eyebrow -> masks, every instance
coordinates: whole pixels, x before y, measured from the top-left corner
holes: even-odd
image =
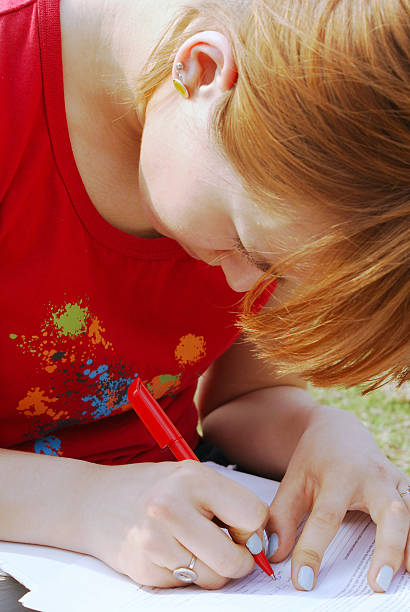
[[[256,267],[262,272],[265,273],[269,271],[273,264],[267,260],[262,256],[258,254],[256,255],[246,250],[246,249],[241,241],[239,237],[235,241],[235,246],[238,251],[252,264]]]

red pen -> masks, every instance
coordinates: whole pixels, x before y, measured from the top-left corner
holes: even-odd
[[[182,460],[191,459],[199,461],[195,454],[183,438],[181,434],[143,383],[138,376],[130,385],[127,392],[128,399],[133,409],[150,432],[162,450],[167,446],[178,460]],[[257,534],[253,534],[245,544],[253,556],[255,561],[264,572],[275,580],[275,575],[263,551],[261,540]]]

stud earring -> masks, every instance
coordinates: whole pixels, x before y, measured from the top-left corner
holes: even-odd
[[[176,77],[173,78],[173,84],[176,89],[183,97],[187,99],[190,95],[188,90],[184,83],[184,79],[182,73],[184,66],[182,62],[178,62],[176,65]]]

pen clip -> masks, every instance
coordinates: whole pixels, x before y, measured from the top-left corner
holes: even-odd
[[[158,403],[138,376],[130,385],[127,392],[128,399],[133,409],[150,432],[162,450],[170,445],[182,436],[181,435]]]

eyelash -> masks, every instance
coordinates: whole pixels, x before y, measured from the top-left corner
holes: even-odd
[[[249,252],[245,248],[239,238],[236,238],[234,246],[237,251],[247,260],[247,262],[259,269],[261,272],[266,273],[270,268],[269,264],[255,261]]]

